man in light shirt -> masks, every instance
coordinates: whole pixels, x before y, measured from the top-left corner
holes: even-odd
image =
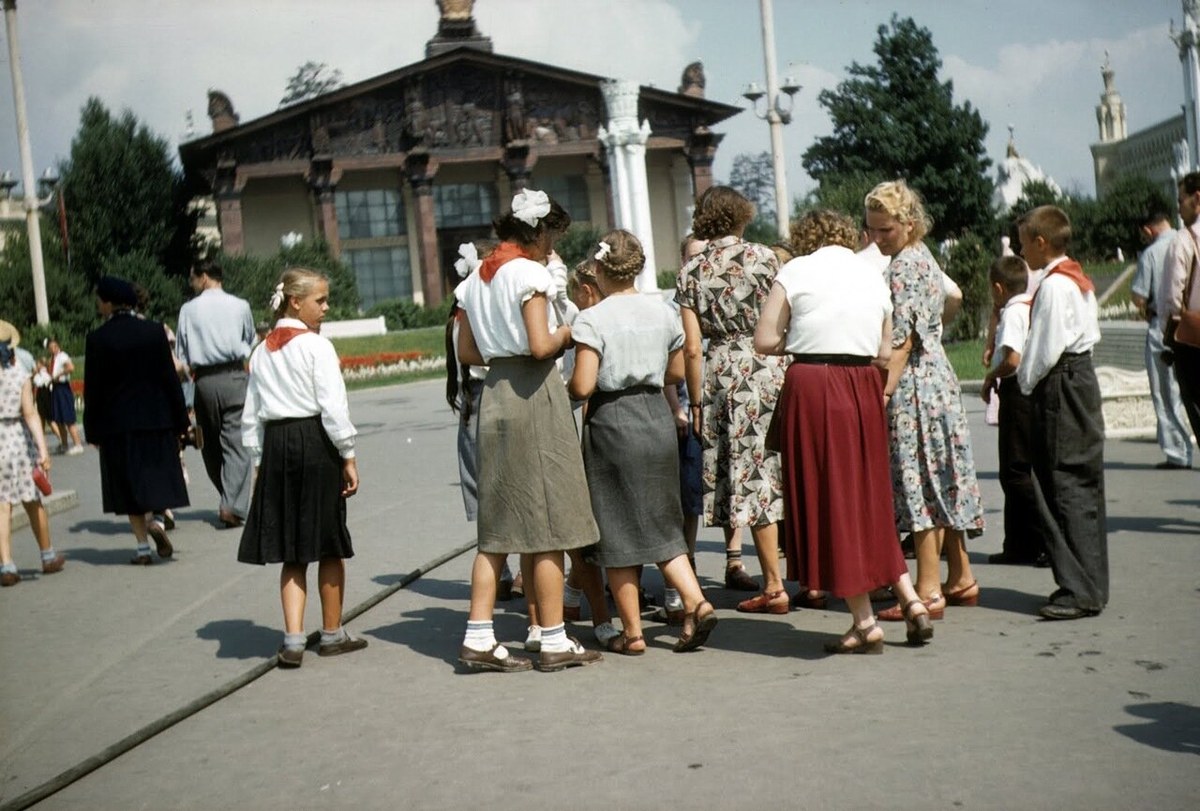
[[[1157,311],[1165,339],[1173,318],[1177,320],[1183,308],[1191,311],[1200,310],[1200,275],[1192,270],[1196,260],[1197,221],[1200,216],[1200,173],[1193,172],[1184,176],[1178,183],[1178,199],[1180,214],[1184,227],[1178,231],[1168,249],[1157,297]],[[1177,343],[1169,346],[1180,393],[1193,433],[1200,438],[1200,349]],[[1189,273],[1193,273],[1190,289],[1186,290]]]
[[[1020,390],[1032,399],[1033,419],[1031,437],[1033,469],[1053,520],[1048,528],[1047,548],[1057,588],[1039,613],[1048,620],[1071,620],[1097,615],[1106,606],[1109,589],[1103,458],[1104,432],[1100,393],[1092,362],[1092,347],[1099,341],[1098,310],[1094,286],[1077,263],[1066,256],[1072,230],[1068,216],[1056,206],[1040,206],[1018,219],[1022,255],[1030,267],[1046,271],[1032,301],[1029,334],[1016,372]]]
[[[208,476],[220,495],[219,522],[227,528],[237,527],[244,521],[249,507],[252,467],[249,452],[242,446],[241,423],[248,378],[244,364],[257,337],[249,303],[223,291],[222,270],[218,264],[206,260],[192,269],[189,279],[196,296],[181,308],[177,328],[177,349],[180,360],[189,367],[195,382],[195,409],[197,426],[203,439],[202,454]]]
[[[1147,212],[1140,227],[1140,234],[1147,247],[1138,256],[1138,270],[1131,286],[1132,298],[1149,325],[1145,345],[1145,359],[1152,401],[1156,415],[1157,441],[1166,459],[1155,466],[1160,469],[1187,469],[1191,467],[1192,457],[1191,438],[1183,416],[1184,409],[1174,374],[1163,358],[1165,347],[1158,313],[1157,298],[1167,252],[1177,233],[1170,227],[1169,216],[1163,208]]]

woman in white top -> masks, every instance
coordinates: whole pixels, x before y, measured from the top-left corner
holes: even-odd
[[[521,552],[526,589],[533,587],[541,626],[539,669],[553,671],[598,661],[601,657],[566,636],[563,621],[563,550],[580,548],[598,541],[598,531],[587,507],[588,495],[577,437],[566,390],[554,361],[571,343],[571,328],[563,323],[552,331],[549,326],[549,299],[558,292],[544,264],[555,239],[570,223],[569,215],[542,191],[523,190],[513,198],[511,210],[492,222],[501,244],[454,292],[462,308],[457,359],[463,363],[489,366],[480,402],[478,437],[478,551],[472,571],[470,614],[458,661],[470,668],[510,672],[530,669],[530,660],[513,656],[496,641],[492,622],[498,577],[505,555]]]
[[[74,393],[71,388],[70,378],[75,368],[71,357],[63,350],[57,338],[51,337],[46,344],[50,354],[51,396],[50,407],[52,429],[60,441],[59,452],[74,456],[83,453],[83,446],[77,422]],[[73,444],[68,451],[68,433]]]
[[[345,577],[344,559],[354,556],[346,521],[346,499],[358,492],[359,481],[354,446],[357,431],[351,422],[338,358],[332,344],[318,333],[328,308],[328,281],[312,270],[295,268],[285,271],[272,298],[276,326],[251,354],[249,380],[242,418],[244,446],[250,450],[258,472],[238,554],[239,561],[253,564],[282,563],[280,586],[285,627],[284,642],[277,655],[280,667],[300,667],[307,640],[303,631],[308,564],[317,561],[323,624],[318,652],[323,657],[365,649],[368,641],[347,635],[341,617]]]
[[[718,620],[714,608],[706,601],[688,559],[678,485],[679,469],[673,415],[662,393],[663,384],[684,380],[683,331],[679,317],[660,298],[640,295],[633,283],[645,264],[644,251],[634,234],[618,229],[605,235],[595,254],[597,283],[605,299],[577,316],[572,331],[577,344],[576,365],[569,389],[574,398],[588,401],[582,444],[593,514],[600,529],[600,541],[588,558],[607,569],[609,582],[622,621],[623,634],[608,642],[609,651],[637,656],[645,652],[639,605],[639,577],[642,564],[658,564],[667,583],[682,596],[685,616],[677,653],[701,646]]]
[[[791,579],[846,599],[855,622],[847,635],[825,646],[830,653],[883,653],[883,634],[872,613],[869,591],[891,583],[905,606],[909,643],[922,644],[933,636],[929,613],[914,589],[897,542],[893,517],[888,458],[888,430],[881,375],[891,354],[892,306],[888,287],[869,263],[853,254],[858,232],[850,217],[830,211],[810,211],[792,228],[793,242],[799,255],[778,273],[754,335],[756,352],[792,355],[776,414],[788,516],[784,537]]]

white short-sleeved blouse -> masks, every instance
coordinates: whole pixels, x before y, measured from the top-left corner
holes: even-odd
[[[892,311],[890,291],[877,269],[868,261],[846,248],[838,246],[826,246],[809,255],[795,258],[781,269],[775,279],[786,291],[791,311],[785,347],[790,354],[840,354],[875,357],[879,351],[884,320]]]
[[[455,295],[461,307],[467,314],[476,343],[485,361],[489,362],[495,357],[530,356],[529,342],[522,315],[522,305],[537,293],[551,295],[555,289],[551,275],[545,266],[526,258],[515,258],[500,266],[490,282],[484,282],[476,269],[456,287]]]
[[[601,357],[597,377],[597,388],[601,391],[619,391],[639,385],[663,387],[669,353],[682,347],[684,338],[680,317],[672,308],[655,295],[628,294],[609,297],[580,313],[573,324],[572,335],[576,343],[593,348]]]

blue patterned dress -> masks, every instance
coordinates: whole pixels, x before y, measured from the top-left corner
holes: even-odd
[[[899,347],[912,335],[913,347],[888,405],[891,462],[895,519],[900,534],[940,527],[962,530],[972,537],[983,533],[983,510],[959,383],[941,344],[944,295],[940,267],[923,242],[903,249],[893,258],[886,271],[893,302],[893,346]]]

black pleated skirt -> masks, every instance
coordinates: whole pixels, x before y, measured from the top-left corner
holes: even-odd
[[[280,563],[311,563],[326,558],[349,558],[354,555],[346,522],[346,500],[342,495],[342,461],[336,448],[329,439],[318,416],[265,423],[263,454],[238,552],[238,561],[253,564]]]
[[[103,512],[120,515],[132,515],[188,506],[189,501],[179,456],[179,442],[173,431],[167,429],[158,431],[143,431],[114,434],[104,438],[99,449]]]

